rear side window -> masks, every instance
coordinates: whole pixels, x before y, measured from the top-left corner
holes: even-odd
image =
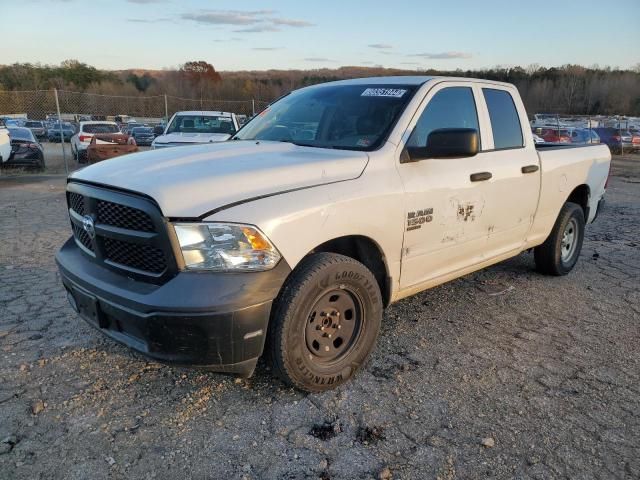
[[[489,113],[491,122],[495,149],[518,148],[523,146],[523,138],[521,126],[518,114],[514,103],[512,97],[509,92],[501,90],[483,88],[483,93]]]
[[[479,132],[478,120],[472,88],[467,87],[449,87],[438,91],[429,102],[418,121],[407,144],[409,146],[419,146],[423,147],[427,145],[428,135],[434,130],[446,128],[473,128]]]
[[[83,132],[87,133],[96,134],[103,134],[120,133],[116,125],[108,124],[88,124],[83,126]]]

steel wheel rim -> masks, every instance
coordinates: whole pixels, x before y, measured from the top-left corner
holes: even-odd
[[[578,233],[578,225],[576,220],[572,217],[565,227],[562,238],[561,245],[561,261],[566,262],[571,259],[575,252],[577,247]]]
[[[339,361],[352,351],[362,330],[363,308],[359,297],[353,292],[345,288],[335,288],[324,293],[317,299],[306,318],[305,333],[305,343],[309,359],[316,364],[328,365]]]

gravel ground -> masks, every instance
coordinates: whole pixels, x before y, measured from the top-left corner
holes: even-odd
[[[605,213],[588,229],[581,258],[573,273],[560,279],[535,274],[530,253],[399,302],[386,311],[379,343],[370,364],[349,384],[335,391],[313,396],[294,391],[273,379],[263,364],[249,380],[155,364],[102,336],[79,320],[68,305],[52,259],[55,251],[70,234],[64,206],[64,177],[27,175],[0,179],[0,475],[1,479],[206,478],[237,479],[480,478],[617,478],[640,479],[640,156],[615,159]]]

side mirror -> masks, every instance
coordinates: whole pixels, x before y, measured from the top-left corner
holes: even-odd
[[[478,132],[476,129],[464,128],[448,128],[434,130],[429,134],[426,147],[405,147],[409,158],[405,162],[413,162],[430,158],[459,158],[475,156],[479,150],[479,143]]]

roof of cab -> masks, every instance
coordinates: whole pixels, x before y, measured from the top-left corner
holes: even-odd
[[[443,81],[467,81],[506,86],[512,86],[507,83],[490,80],[467,77],[428,76],[385,76],[381,77],[368,77],[351,79],[334,81],[321,84],[313,85],[310,87],[326,85],[388,85],[414,85],[419,86],[432,80]]]
[[[230,116],[233,114],[229,112],[217,111],[179,111],[175,113],[178,116],[186,115],[199,116]]]
[[[382,77],[372,77],[358,78],[328,82],[333,85],[344,84],[350,84],[354,85],[363,84],[400,85],[420,85],[434,78],[433,76],[384,76]]]

